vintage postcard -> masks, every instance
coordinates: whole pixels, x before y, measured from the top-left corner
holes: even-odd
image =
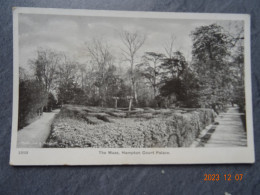
[[[28,8],[14,8],[13,9],[13,46],[14,50],[13,85],[13,114],[10,165],[73,165],[182,164],[249,163],[254,163],[254,152],[252,110],[250,49],[250,16],[241,14],[211,14],[111,11]]]

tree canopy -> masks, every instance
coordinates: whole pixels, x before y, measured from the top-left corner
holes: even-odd
[[[146,42],[146,37],[144,33],[138,32],[122,31],[118,34],[122,58],[113,52],[113,48],[103,39],[92,39],[83,45],[83,55],[89,59],[83,63],[67,54],[47,48],[38,48],[36,57],[29,61],[33,74],[29,76],[25,69],[20,69],[19,73],[20,81],[20,99],[19,116],[20,124],[24,124],[26,118],[45,106],[52,105],[56,102],[60,104],[81,104],[95,106],[105,106],[114,107],[114,100],[117,100],[118,107],[127,107],[135,99],[134,106],[147,106],[176,105],[188,107],[209,107],[215,109],[219,107],[224,107],[230,102],[238,104],[244,111],[244,60],[243,27],[239,26],[237,32],[230,32],[222,26],[217,24],[197,26],[190,34],[192,45],[191,60],[186,59],[183,51],[175,49],[178,38],[172,34],[164,47],[164,52],[148,51],[143,51],[142,47]]]

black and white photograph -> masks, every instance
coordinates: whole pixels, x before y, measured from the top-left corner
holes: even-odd
[[[37,155],[51,153],[52,158],[44,159],[46,164],[60,164],[70,162],[74,164],[163,164],[235,162],[254,162],[251,95],[249,18],[247,15],[160,13],[101,11],[79,10],[58,10],[17,8],[14,18],[14,95],[12,143],[13,159],[22,159],[22,164],[32,164],[24,154],[21,158],[17,153],[25,153],[29,157],[33,152],[38,151]],[[68,151],[74,153],[81,152],[77,159],[86,151],[86,155],[77,163],[70,161],[68,156],[62,160],[51,160],[61,151],[63,156]],[[194,157],[197,151],[205,157]],[[92,153],[96,161],[91,160],[88,152]],[[35,158],[32,163],[40,164]],[[99,158],[107,161],[97,162]]]

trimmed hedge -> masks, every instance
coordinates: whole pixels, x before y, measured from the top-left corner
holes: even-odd
[[[139,148],[162,147],[188,147],[204,128],[213,122],[215,117],[214,112],[210,109],[199,109],[183,113],[181,112],[162,114],[157,114],[152,118],[142,117],[139,115],[135,119],[132,115],[130,118],[122,118],[114,117],[110,115],[106,116],[107,120],[102,120],[99,115],[92,114],[74,109],[75,110],[64,109],[55,119],[52,125],[52,131],[45,147],[75,147],[118,148]],[[94,116],[96,116],[95,120],[100,122],[94,122]]]

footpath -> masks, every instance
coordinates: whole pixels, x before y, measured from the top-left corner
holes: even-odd
[[[44,112],[42,116],[40,118],[29,125],[18,131],[17,138],[17,148],[41,148],[44,144],[50,133],[52,121],[53,121],[54,117],[59,111],[59,109],[55,110],[51,111],[53,112]]]
[[[245,113],[239,113],[239,108],[237,107],[230,107],[226,113],[220,113],[216,119],[214,124],[209,126],[207,130],[206,128],[203,134],[203,131],[202,134],[199,138],[195,140],[191,147],[236,147],[247,146],[247,138],[243,123],[241,117]]]

